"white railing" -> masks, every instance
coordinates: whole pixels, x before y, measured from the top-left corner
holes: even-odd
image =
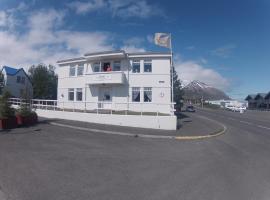
[[[136,115],[174,115],[174,107],[175,103],[166,104],[164,103],[155,103],[149,102],[145,103],[137,102],[113,102],[101,101],[97,102],[83,101],[75,102],[77,101],[63,101],[53,100],[35,99],[31,99],[30,102],[30,106],[34,109],[52,110],[57,111],[81,112],[101,114]],[[10,102],[12,105],[19,106],[24,103],[27,103],[23,100],[18,98],[10,98]]]

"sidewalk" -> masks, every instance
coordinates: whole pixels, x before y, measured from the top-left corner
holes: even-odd
[[[217,122],[207,118],[200,116],[195,113],[182,113],[178,115],[178,129],[175,131],[158,130],[141,128],[136,128],[120,126],[106,125],[90,123],[76,121],[57,119],[51,119],[41,118],[40,121],[42,123],[50,123],[53,125],[61,125],[71,127],[77,127],[85,129],[89,129],[89,131],[94,130],[100,130],[99,132],[103,131],[110,132],[115,132],[132,134],[140,136],[140,135],[163,136],[185,137],[188,136],[202,136],[213,135],[223,130],[222,125]]]

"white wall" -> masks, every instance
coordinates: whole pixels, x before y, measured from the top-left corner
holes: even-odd
[[[47,110],[43,110],[37,109],[36,111],[38,115],[39,116],[49,118],[54,118],[72,120],[102,124],[115,125],[132,127],[147,128],[155,129],[170,130],[176,130],[177,124],[177,120],[176,116],[147,116],[125,115],[120,115],[98,114],[85,113],[71,112],[55,111]]]

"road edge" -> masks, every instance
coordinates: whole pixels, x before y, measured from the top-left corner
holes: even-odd
[[[219,136],[225,133],[227,129],[227,127],[223,124],[215,120],[202,116],[198,116],[200,117],[213,122],[221,126],[222,127],[221,130],[211,133],[205,134],[207,135],[193,136],[177,136],[159,135],[139,134],[130,133],[124,132],[111,131],[105,130],[96,129],[81,127],[70,125],[54,122],[49,122],[49,124],[56,126],[70,128],[83,131],[98,133],[102,133],[106,134],[115,135],[125,136],[134,137],[157,139],[166,139],[185,140],[192,140],[205,139]]]
[[[209,133],[205,135],[197,136],[176,136],[175,139],[180,140],[195,140],[211,138],[223,135],[227,130],[226,124],[225,126],[223,123],[217,121],[204,116],[198,116],[199,118],[203,118],[207,120],[211,121],[221,126],[222,128],[221,130],[213,132],[214,133]]]

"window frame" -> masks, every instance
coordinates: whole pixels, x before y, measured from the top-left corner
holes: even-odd
[[[141,88],[139,87],[132,87],[131,94],[131,99],[132,97],[131,101],[133,102],[141,102]],[[134,97],[135,95],[134,96],[134,92],[138,92],[138,97],[137,95],[135,99]],[[137,97],[139,99],[136,101]]]
[[[101,64],[97,62],[93,63],[93,68],[92,69],[93,73],[97,73],[101,71],[100,66]],[[96,66],[98,69],[98,71],[95,71]]]
[[[75,96],[74,88],[69,88],[68,91],[68,101],[74,101],[75,100],[74,96]],[[70,94],[73,93],[72,98],[71,100],[70,96],[71,98]]]
[[[141,65],[140,60],[133,60],[132,63],[132,73],[140,73],[141,71]],[[138,64],[139,69],[137,70],[139,71],[135,71],[134,68],[134,64]]]
[[[144,103],[148,103],[149,102],[149,103],[153,102],[153,96],[152,87],[144,87],[143,90],[143,99]],[[150,100],[151,101],[146,101],[146,96],[147,94],[147,98],[150,99]],[[150,95],[146,93],[149,93],[150,91]]]
[[[144,60],[144,66],[143,64],[144,68],[144,73],[152,73],[152,60]],[[150,63],[150,71],[146,71],[146,65],[149,65]]]
[[[80,64],[77,66],[77,76],[83,76],[84,75],[84,64]],[[78,73],[81,72],[81,74]],[[80,70],[82,70],[80,71]],[[80,69],[81,68],[81,69]]]
[[[69,70],[69,77],[73,77],[76,76],[76,66],[74,65],[70,65]],[[74,70],[74,75],[71,74],[71,70]]]
[[[16,81],[16,83],[21,83],[21,76],[17,76]]]
[[[83,101],[83,89],[81,88],[76,88],[76,101]],[[78,98],[78,94],[81,93],[81,99]]]
[[[21,84],[23,84],[24,86],[25,82],[25,77],[21,77]]]
[[[113,61],[113,70],[111,71],[121,71],[121,61]],[[119,70],[115,70],[115,64],[118,63],[119,65]]]

